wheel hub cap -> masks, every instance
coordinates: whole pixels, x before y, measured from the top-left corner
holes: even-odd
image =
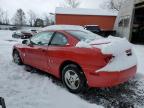
[[[75,90],[76,89],[78,88],[80,84],[80,80],[79,77],[76,72],[72,70],[68,70],[65,74],[65,82],[68,87]]]

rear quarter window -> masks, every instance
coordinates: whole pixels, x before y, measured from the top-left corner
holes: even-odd
[[[67,38],[62,34],[60,33],[55,33],[55,34],[52,40],[51,41],[50,45],[63,46],[67,44],[68,42]]]
[[[71,31],[66,31],[70,34],[74,36],[72,37],[74,37],[81,41],[90,40],[98,39],[102,38],[102,37],[98,35],[86,30],[84,31],[78,31],[80,30],[76,31],[70,30]]]

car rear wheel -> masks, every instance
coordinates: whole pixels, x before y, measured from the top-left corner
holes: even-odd
[[[78,93],[84,91],[86,86],[86,80],[83,73],[78,67],[77,65],[71,64],[66,66],[65,66],[62,71],[62,80],[64,84],[69,91],[73,93]]]
[[[13,60],[16,64],[21,65],[23,64],[22,60],[18,52],[19,51],[14,50],[16,51],[13,51]]]

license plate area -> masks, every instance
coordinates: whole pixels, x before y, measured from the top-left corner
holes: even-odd
[[[125,52],[127,56],[132,56],[132,50],[130,49],[128,50],[125,51]]]

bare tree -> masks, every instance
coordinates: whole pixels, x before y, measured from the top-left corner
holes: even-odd
[[[16,13],[13,18],[14,24],[18,26],[21,26],[26,25],[26,19],[24,11],[22,9],[18,9]]]
[[[4,12],[0,7],[0,24],[3,24],[3,20]]]
[[[9,24],[9,20],[7,11],[4,11],[4,10],[0,8],[0,24]]]
[[[45,14],[44,17],[44,22],[45,24],[43,25],[47,26],[50,25],[50,20],[49,16]]]
[[[65,7],[74,8],[78,8],[80,5],[80,1],[78,0],[65,0],[63,4],[61,6]]]
[[[37,17],[34,11],[30,10],[29,11],[28,13],[29,17],[29,22],[30,26],[34,26],[35,20],[36,22]]]
[[[3,19],[3,23],[7,25],[9,24],[9,20],[8,13],[6,10],[4,13]]]
[[[119,11],[122,5],[126,0],[109,0],[108,2],[104,2],[102,7],[106,7],[106,8],[114,10]]]
[[[34,24],[35,27],[44,27],[44,23],[43,19],[39,18],[37,18]]]

